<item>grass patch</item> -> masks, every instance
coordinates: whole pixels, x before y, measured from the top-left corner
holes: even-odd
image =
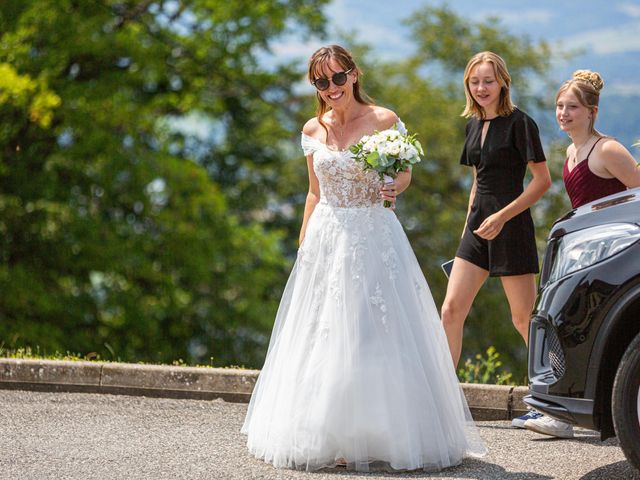
[[[90,352],[84,355],[67,351],[66,354],[58,351],[51,353],[41,351],[38,345],[34,348],[28,346],[12,349],[6,348],[0,344],[0,358],[32,360],[51,360],[74,361],[90,361],[106,363],[130,363],[146,365],[159,365],[185,367],[210,368],[246,369],[246,366],[232,365],[218,367],[214,366],[214,358],[211,356],[209,364],[190,364],[181,359],[174,360],[170,363],[154,363],[141,361],[131,362],[124,362],[119,359],[115,360],[105,359],[95,352]]]

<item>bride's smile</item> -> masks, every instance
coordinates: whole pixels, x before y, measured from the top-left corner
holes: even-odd
[[[343,150],[366,135],[393,129],[394,140],[407,131],[395,112],[371,103],[360,89],[357,67],[348,52],[337,45],[319,49],[310,60],[309,79],[318,91],[319,112],[304,125],[300,142],[308,165],[309,184],[300,234],[300,248],[280,302],[266,359],[251,400],[242,432],[248,435],[249,452],[275,466],[310,470],[340,466],[366,472],[373,461],[391,470],[435,470],[459,464],[465,456],[484,452],[453,368],[445,334],[428,285],[400,223],[392,208],[385,208],[384,201],[393,207],[397,194],[408,188],[412,173],[408,170],[397,171],[396,178],[384,186],[378,171],[368,169],[354,150]]]

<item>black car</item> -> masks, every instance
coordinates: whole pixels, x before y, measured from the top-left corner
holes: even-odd
[[[627,459],[640,470],[640,187],[606,197],[578,208],[556,221],[551,230],[542,269],[537,303],[531,319],[528,368],[530,394],[524,399],[527,404],[541,412],[576,425],[599,431],[603,440],[616,434]]]

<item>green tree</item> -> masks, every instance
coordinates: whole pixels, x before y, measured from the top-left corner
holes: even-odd
[[[322,32],[321,1],[306,0],[221,2],[216,0],[152,1],[148,0],[6,0],[0,12],[0,286],[0,342],[7,346],[38,345],[45,350],[94,351],[106,358],[167,362],[179,358],[194,362],[260,364],[288,264],[283,254],[281,233],[259,219],[273,192],[284,140],[290,137],[291,104],[297,102],[290,86],[299,74],[289,66],[263,67],[259,60],[269,55],[272,41],[293,28],[312,34]]]
[[[306,189],[306,165],[297,144],[302,123],[313,114],[313,97],[294,93],[293,85],[304,78],[304,61],[281,65],[270,56],[272,42],[285,33],[323,34],[323,0],[248,1],[190,0],[177,1],[125,0],[6,0],[0,13],[0,284],[0,342],[7,347],[37,345],[46,350],[95,351],[104,357],[130,360],[206,362],[212,356],[215,364],[233,363],[260,367],[274,315],[295,249]],[[454,254],[466,213],[470,173],[457,164],[464,135],[462,69],[472,53],[490,48],[505,57],[512,73],[517,104],[531,113],[548,106],[544,94],[551,53],[548,45],[510,34],[495,18],[475,24],[457,16],[446,8],[425,8],[412,15],[411,24],[417,53],[399,62],[380,62],[366,46],[352,45],[357,58],[364,65],[366,89],[381,103],[395,109],[427,149],[426,159],[415,169],[413,185],[399,202],[399,214],[439,304],[447,287],[438,265]],[[495,344],[507,369],[522,379],[525,351],[511,323],[500,284],[491,280],[477,299],[467,325],[464,356],[469,358]],[[552,220],[568,207],[561,185],[556,185],[533,210],[541,252]],[[553,178],[558,178],[560,147],[548,148]]]
[[[548,74],[552,53],[548,44],[512,34],[496,19],[472,22],[458,16],[446,7],[427,7],[412,14],[409,22],[416,53],[400,62],[379,62],[367,46],[352,44],[352,50],[363,60],[365,89],[380,103],[396,111],[412,132],[417,132],[426,152],[424,160],[414,168],[412,185],[400,198],[397,211],[432,289],[437,304],[441,305],[446,288],[446,279],[438,266],[455,254],[465,220],[472,177],[471,171],[458,164],[464,138],[464,127],[467,120],[459,116],[464,108],[463,71],[469,58],[479,51],[490,50],[500,54],[506,60],[512,80],[514,98],[518,105],[537,119],[542,130],[545,126],[537,114],[551,107],[553,89]],[[526,350],[521,338],[511,324],[509,310],[500,282],[490,278],[474,303],[465,327],[462,361],[484,351],[492,344],[501,353],[504,364],[518,379],[526,375]],[[532,210],[540,255],[544,250],[546,237],[553,220],[568,208],[556,159],[560,151],[556,145],[551,145],[546,150],[555,185]]]

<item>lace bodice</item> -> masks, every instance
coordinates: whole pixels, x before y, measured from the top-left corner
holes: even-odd
[[[363,171],[361,164],[354,161],[352,153],[348,150],[334,150],[319,140],[302,133],[301,144],[305,155],[313,154],[313,169],[319,181],[320,189],[320,203],[342,208],[365,207],[377,206],[382,204],[379,195],[381,181],[377,172],[371,170]],[[402,132],[407,132],[402,121],[397,121],[398,129]]]

